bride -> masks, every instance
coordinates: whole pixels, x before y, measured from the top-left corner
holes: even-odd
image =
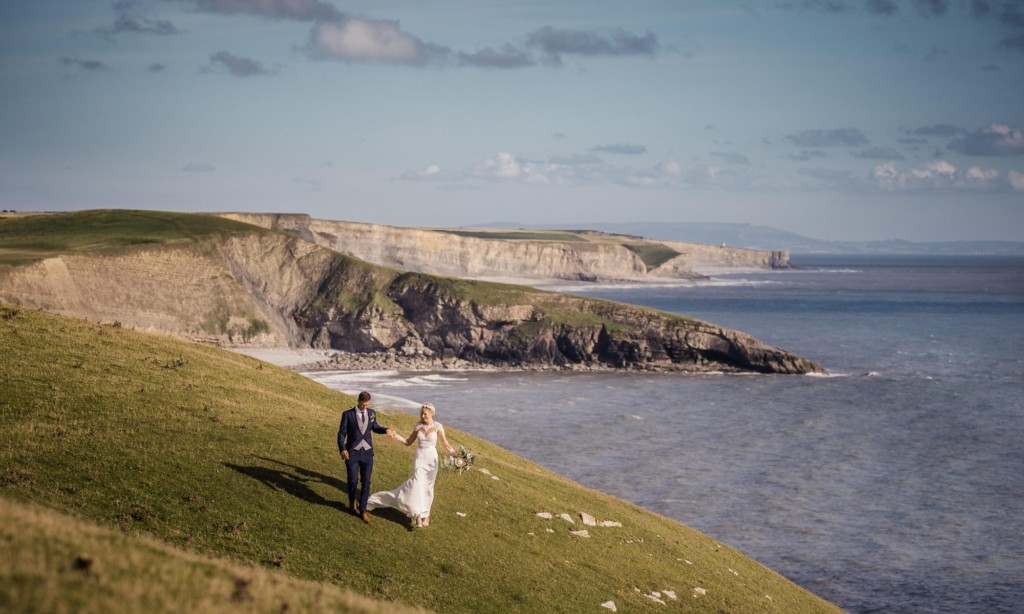
[[[400,486],[394,490],[374,493],[369,498],[366,509],[371,510],[382,507],[389,507],[399,510],[412,519],[415,528],[429,526],[429,516],[434,496],[434,485],[439,469],[439,460],[436,446],[439,438],[448,453],[455,453],[454,449],[448,442],[442,425],[434,420],[435,410],[432,404],[424,403],[420,409],[420,421],[415,425],[412,433],[404,440],[398,435],[395,439],[408,445],[417,444],[413,464],[413,474]]]

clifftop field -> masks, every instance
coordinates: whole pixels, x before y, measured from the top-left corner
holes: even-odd
[[[347,511],[343,467],[334,442],[339,414],[354,401],[291,372],[226,350],[4,304],[0,309],[0,610],[8,612],[202,611],[298,611],[403,612],[419,608],[443,612],[599,612],[611,600],[620,612],[834,612],[839,610],[738,552],[676,522],[576,484],[482,440],[450,428],[449,439],[479,454],[475,467],[464,473],[441,472],[430,528],[412,531],[404,518],[385,511],[368,526]],[[391,488],[406,478],[412,450],[382,439],[378,444],[374,486]],[[408,434],[414,415],[382,415],[382,422]],[[580,511],[621,526],[582,526]],[[589,537],[572,533],[586,527]]]

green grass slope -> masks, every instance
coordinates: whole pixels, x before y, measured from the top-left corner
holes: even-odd
[[[145,247],[173,247],[197,243],[212,236],[258,232],[263,230],[246,224],[214,216],[167,212],[116,210],[90,210],[48,215],[0,217],[0,270],[64,254],[112,254]]]
[[[0,497],[0,539],[4,556],[0,557],[0,612],[90,613],[105,614],[112,612],[251,612],[324,611],[368,614],[424,611],[361,596],[332,585],[296,579],[280,572],[190,553],[148,537],[132,536],[35,505],[17,503]]]
[[[11,563],[0,566],[0,610],[79,610],[79,599],[98,611],[111,591],[133,595],[139,610],[180,611],[195,595],[176,600],[161,589],[163,574],[143,561],[135,571],[116,570],[110,559],[132,560],[140,549],[175,561],[176,590],[228,601],[239,597],[221,585],[235,565],[266,568],[277,591],[260,603],[288,602],[290,611],[323,608],[309,603],[309,587],[291,581],[320,583],[333,600],[343,588],[374,600],[447,612],[600,612],[600,604],[612,600],[621,611],[833,612],[839,610],[740,553],[678,523],[574,483],[473,436],[450,429],[449,439],[479,454],[477,466],[465,473],[441,472],[430,528],[413,531],[406,519],[385,511],[368,526],[347,511],[343,466],[334,443],[340,411],[353,401],[294,373],[224,350],[11,306],[0,306],[0,517],[16,533],[39,534],[35,548],[49,551],[60,564],[42,564],[5,529],[0,549]],[[87,575],[72,552],[94,546],[66,539],[69,534],[97,536],[108,545],[96,557],[103,582],[118,586],[91,593],[74,590],[75,574]],[[392,488],[408,477],[412,449],[381,439],[374,478],[376,489]],[[622,527],[588,527],[589,537],[578,536],[580,511]],[[41,507],[52,510],[50,534],[23,518]],[[416,417],[394,413],[380,420],[408,434]],[[576,518],[576,525],[556,517],[562,512]],[[25,591],[39,583],[53,590]],[[552,512],[556,518],[542,519],[537,512]]]

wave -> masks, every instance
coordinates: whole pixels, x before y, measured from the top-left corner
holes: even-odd
[[[413,388],[441,388],[466,382],[470,378],[439,374],[424,374],[405,372],[394,370],[381,370],[377,371],[323,371],[305,372],[301,374],[330,388],[352,394],[362,390],[371,390]]]
[[[301,375],[330,387],[346,391],[349,383],[357,383],[361,384],[387,381],[398,376],[401,372],[394,370],[382,370],[378,371],[323,371],[301,372]]]
[[[751,287],[785,285],[787,282],[776,280],[765,280],[712,278],[698,283],[617,283],[580,286],[553,287],[547,288],[553,291],[567,293],[586,294],[590,292],[612,290],[633,291],[637,290],[685,288],[689,289],[713,287]]]

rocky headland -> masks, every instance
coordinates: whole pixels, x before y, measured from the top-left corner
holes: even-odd
[[[91,225],[89,240],[95,242],[95,227],[118,228],[118,249],[87,249],[70,245],[0,269],[0,301],[223,345],[256,348],[310,348],[335,351],[327,366],[361,368],[384,365],[413,368],[493,368],[710,372],[812,373],[824,371],[813,362],[740,333],[705,322],[630,305],[555,293],[528,287],[430,275],[377,266],[327,248],[296,235],[209,216],[107,212],[82,212],[24,219],[21,232],[47,234],[47,224],[59,221],[72,244],[76,226]],[[0,219],[0,249],[22,250],[10,228]],[[125,242],[123,233],[137,232]]]
[[[634,236],[582,230],[560,231],[525,231],[486,229],[442,229],[402,227],[354,222],[315,219],[303,214],[221,213],[223,217],[289,233],[329,249],[375,264],[414,272],[473,279],[510,279],[533,285],[544,281],[638,282],[705,279],[708,272],[742,269],[777,269],[789,267],[789,254],[784,252],[655,240]]]

